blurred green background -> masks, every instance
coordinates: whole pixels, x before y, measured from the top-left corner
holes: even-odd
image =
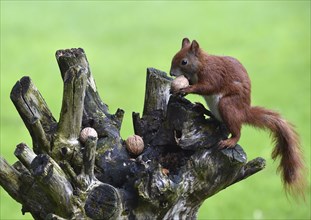
[[[300,135],[307,165],[310,169],[310,1],[191,1],[175,2],[155,1],[151,2],[73,1],[1,1],[1,154],[11,163],[17,161],[13,154],[16,145],[22,141],[31,146],[31,139],[9,97],[12,86],[24,75],[30,76],[48,104],[55,117],[59,117],[62,93],[62,82],[54,54],[56,50],[81,46],[85,50],[102,99],[108,104],[113,114],[119,106],[126,112],[122,130],[123,139],[133,133],[131,118],[132,111],[142,112],[144,97],[145,75],[146,67],[154,67],[168,72],[172,56],[180,49],[182,38],[187,36],[191,39],[196,39],[204,49],[213,54],[234,56],[242,62],[248,71],[252,82],[252,99],[254,105],[261,105],[278,111],[287,119],[295,124]],[[310,186],[307,194],[306,203],[288,200],[283,191],[279,175],[276,175],[277,162],[273,162],[270,158],[272,146],[268,133],[244,126],[240,143],[244,147],[249,159],[259,156],[267,159],[267,168],[248,179],[228,188],[209,199],[200,208],[198,219],[310,219]],[[31,215],[22,216],[21,205],[17,203],[1,188],[0,219],[31,219]],[[189,96],[191,100],[204,102],[199,96]]]

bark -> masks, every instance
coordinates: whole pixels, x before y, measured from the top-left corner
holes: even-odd
[[[23,143],[16,146],[15,154],[19,161],[11,166],[0,156],[0,184],[15,200],[23,205],[22,212],[30,212],[35,219],[171,219],[196,218],[199,208],[204,201],[221,190],[250,176],[264,168],[266,162],[260,157],[248,162],[244,150],[238,145],[233,148],[220,150],[217,145],[220,140],[228,137],[225,126],[213,118],[208,110],[198,103],[193,104],[182,96],[170,95],[170,86],[172,79],[164,72],[151,68],[147,69],[145,100],[143,114],[132,113],[135,134],[141,136],[144,141],[144,149],[141,154],[135,156],[126,150],[125,143],[120,136],[120,132],[124,111],[119,108],[115,114],[109,114],[107,105],[100,98],[83,48],[56,51],[56,55],[64,85],[63,101],[59,121],[56,121],[38,90],[29,77],[24,77],[16,83],[11,92],[11,98],[32,138],[33,150]],[[86,127],[94,128],[97,134],[87,136],[85,140],[79,138],[81,130]]]

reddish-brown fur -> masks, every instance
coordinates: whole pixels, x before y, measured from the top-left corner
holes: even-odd
[[[228,147],[234,147],[240,138],[242,124],[247,124],[264,129],[270,130],[275,143],[275,147],[272,154],[273,159],[280,157],[279,171],[281,171],[283,181],[286,191],[303,195],[303,191],[305,187],[304,168],[303,158],[301,152],[299,138],[292,125],[281,118],[279,114],[273,111],[258,107],[252,107],[250,98],[251,88],[251,84],[246,70],[239,61],[234,58],[226,56],[218,56],[210,55],[203,51],[195,40],[191,44],[188,38],[182,40],[182,48],[174,57],[172,61],[171,71],[171,75],[176,76],[183,75],[188,78],[191,85],[178,92],[187,94],[190,93],[206,96],[215,96],[219,97],[216,107],[223,122],[231,133],[231,137],[225,140],[220,141],[219,145],[221,148]]]

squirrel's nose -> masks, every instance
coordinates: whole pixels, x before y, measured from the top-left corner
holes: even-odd
[[[171,68],[170,71],[170,76],[176,76],[175,70],[174,72]]]

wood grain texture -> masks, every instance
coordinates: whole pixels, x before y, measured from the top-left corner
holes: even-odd
[[[133,122],[135,133],[143,138],[144,149],[140,155],[134,155],[128,152],[121,137],[120,132],[124,111],[119,108],[115,114],[110,114],[106,105],[100,98],[83,49],[57,50],[56,56],[64,83],[63,100],[59,123],[55,120],[39,92],[28,77],[23,77],[13,88],[11,97],[33,140],[33,151],[25,144],[18,144],[15,154],[19,160],[12,166],[7,163],[4,158],[0,158],[0,184],[12,197],[23,205],[23,212],[30,212],[35,219],[195,219],[199,208],[204,200],[229,186],[250,176],[264,168],[265,162],[261,157],[248,162],[242,147],[238,145],[230,149],[218,149],[217,143],[228,136],[225,126],[210,116],[210,112],[200,104],[193,104],[182,96],[170,94],[171,79],[164,72],[151,68],[147,69],[145,100],[143,114],[133,113]],[[97,135],[88,137],[82,142],[79,138],[81,130],[87,127],[95,129]]]

